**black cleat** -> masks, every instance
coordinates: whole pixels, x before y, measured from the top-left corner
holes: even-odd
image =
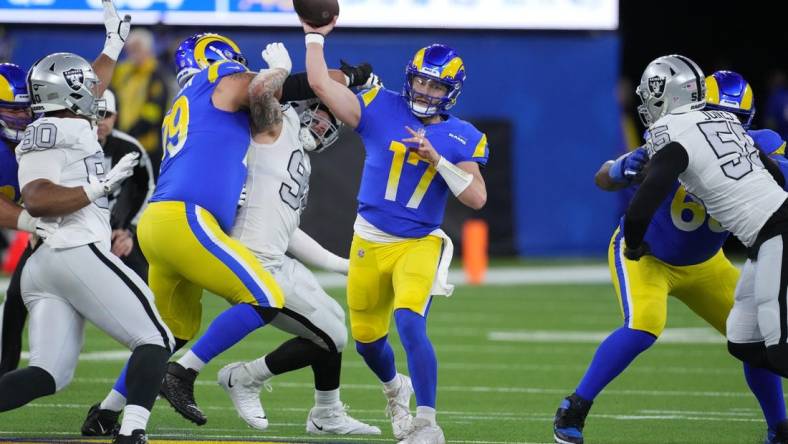
[[[118,434],[113,440],[113,444],[148,444],[147,436],[145,430],[141,429],[134,430],[130,436],[126,435],[122,435]]]
[[[788,420],[784,420],[778,425],[776,430],[769,429],[767,433],[767,437],[763,444],[788,444]]]
[[[556,413],[554,420],[554,442],[560,444],[584,444],[583,431],[585,420],[593,401],[588,401],[574,393],[563,400]]]
[[[197,372],[191,369],[187,369],[175,362],[170,362],[160,388],[160,393],[172,406],[181,415],[188,420],[198,425],[203,425],[208,421],[203,412],[198,407],[194,398],[194,382],[197,376]]]
[[[118,420],[120,412],[115,412],[110,410],[100,409],[100,404],[98,403],[90,407],[87,417],[82,425],[81,432],[82,436],[107,436],[116,435],[120,427]]]

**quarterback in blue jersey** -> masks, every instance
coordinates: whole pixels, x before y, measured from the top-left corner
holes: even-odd
[[[402,94],[378,86],[355,95],[328,76],[323,51],[324,38],[333,28],[335,22],[317,29],[305,24],[307,53],[306,65],[310,86],[337,117],[361,136],[365,147],[366,156],[358,198],[359,203],[350,255],[347,296],[351,330],[358,352],[383,384],[394,435],[402,443],[442,444],[446,440],[436,420],[437,363],[435,353],[426,333],[426,322],[432,295],[449,293],[440,277],[447,258],[441,256],[442,246],[449,246],[439,228],[450,191],[464,204],[474,209],[480,209],[486,202],[486,189],[479,168],[486,163],[489,154],[485,135],[470,124],[446,113],[456,102],[465,78],[463,61],[452,48],[437,44],[420,49],[406,67],[406,79]],[[411,378],[397,373],[392,349],[387,339],[392,313],[406,354]],[[415,389],[417,417],[410,416],[410,397]]]
[[[563,400],[556,414],[554,425],[554,438],[557,443],[582,444],[585,418],[596,396],[640,354],[651,346],[664,329],[667,317],[667,295],[675,296],[722,334],[726,334],[726,320],[733,306],[735,289],[740,273],[725,256],[721,248],[729,235],[677,181],[668,199],[663,201],[649,225],[645,238],[651,248],[651,253],[637,261],[627,259],[623,254],[623,230],[620,223],[611,240],[608,258],[613,281],[624,317],[625,325],[616,330],[601,343],[586,373],[573,394]],[[744,363],[744,373],[748,384],[761,405],[768,428],[766,444],[788,443],[788,424],[780,377],[768,370]],[[738,116],[745,128],[749,128],[755,111],[751,86],[739,74],[729,71],[718,71],[706,78],[706,108],[731,112]],[[598,187],[609,191],[622,189],[632,197],[648,157],[643,148],[639,148],[613,161],[606,162],[595,177]],[[784,156],[785,142],[772,130],[747,130],[757,147],[784,167],[788,163]]]

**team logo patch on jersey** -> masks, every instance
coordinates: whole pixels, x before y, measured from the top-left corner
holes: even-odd
[[[666,81],[664,77],[657,76],[653,76],[648,79],[648,83],[649,89],[652,94],[656,99],[662,96],[665,90],[665,85]]]
[[[77,91],[82,87],[84,80],[84,72],[80,69],[71,69],[64,72],[63,75],[69,87],[75,91]]]
[[[358,257],[360,258],[364,258],[365,254],[365,250],[363,249],[359,249],[357,253]]]

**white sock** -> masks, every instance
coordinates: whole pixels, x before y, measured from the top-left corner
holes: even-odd
[[[189,350],[176,362],[187,369],[192,369],[199,373],[206,364],[190,350]]]
[[[116,390],[112,389],[101,403],[99,408],[105,410],[110,410],[116,412],[120,412],[125,407],[126,403],[126,398]]]
[[[428,421],[431,426],[436,425],[436,411],[434,408],[426,406],[417,406],[417,411],[416,418],[421,418]]]
[[[338,387],[337,389],[326,391],[315,390],[315,407],[331,407],[341,402],[340,399],[340,391]]]
[[[130,436],[134,430],[141,429],[145,430],[150,415],[150,411],[141,406],[133,405],[128,405],[124,408],[123,417],[119,434],[123,435]]]
[[[398,390],[400,387],[402,383],[402,379],[401,379],[399,374],[396,374],[394,378],[390,381],[382,383],[387,391],[391,391]]]
[[[261,382],[269,379],[275,376],[270,370],[267,365],[265,361],[265,356],[257,359],[246,364],[247,369],[251,375],[257,382]]]

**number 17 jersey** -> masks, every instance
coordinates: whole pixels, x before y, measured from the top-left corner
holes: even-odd
[[[361,117],[356,131],[362,138],[366,152],[364,168],[358,198],[358,214],[378,229],[393,236],[409,238],[424,237],[439,227],[442,222],[449,191],[446,183],[431,164],[407,147],[401,140],[411,137],[405,126],[417,131],[422,130],[437,152],[452,163],[471,161],[486,165],[489,154],[486,136],[469,123],[450,115],[445,115],[442,122],[425,126],[412,114],[403,95],[378,87],[357,94],[361,109]]]

